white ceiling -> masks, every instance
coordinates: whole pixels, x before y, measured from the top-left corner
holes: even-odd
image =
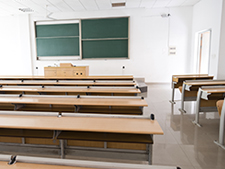
[[[19,8],[30,8],[35,11],[34,12],[39,14],[48,12],[62,12],[83,11],[99,10],[118,9],[116,8],[112,8],[111,5],[112,2],[126,2],[126,6],[122,8],[158,8],[173,7],[192,6],[199,2],[201,0],[0,0],[0,15],[4,15],[21,14],[25,12],[20,11]]]

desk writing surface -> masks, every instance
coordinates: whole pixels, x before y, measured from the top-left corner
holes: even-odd
[[[52,130],[75,131],[99,132],[117,133],[138,134],[164,134],[157,120],[143,119],[119,118],[95,117],[67,117],[61,116],[63,117],[41,116],[36,116],[8,115],[0,115],[0,128],[23,129]]]
[[[26,79],[33,79],[31,80],[38,79],[44,79],[42,80],[47,79],[45,80],[50,79],[75,79],[73,80],[78,79],[87,79],[91,80],[100,79],[109,79],[107,80],[114,79],[125,79],[130,80],[128,79],[133,79],[133,76],[131,75],[126,75],[122,76],[124,75],[118,76],[110,76],[112,75],[107,76],[103,75],[105,76],[93,76],[77,77],[54,77],[38,76],[0,76],[0,79],[13,79],[11,80],[15,79],[16,80],[21,79],[25,80]]]
[[[3,85],[9,85],[7,84],[14,85],[67,85],[74,86],[79,85],[90,86],[88,85],[93,86],[91,85],[98,86],[133,86],[137,84],[134,82],[84,82],[86,81],[82,82],[55,82],[57,81],[53,82],[46,82],[42,81],[38,82],[39,81],[34,82],[24,81],[25,82],[17,81],[0,81],[0,84]]]
[[[205,88],[201,90],[208,93],[225,93],[225,87],[223,88]]]
[[[17,87],[8,86],[6,87],[0,87],[0,91],[10,91],[33,92],[82,92],[87,93],[85,92],[96,93],[140,93],[142,92],[138,89],[134,88],[99,88],[68,88],[60,87],[48,88],[34,87],[35,86],[29,87],[26,86],[20,87],[21,86]]]
[[[95,169],[93,168],[89,168],[77,167],[67,166],[53,165],[37,164],[30,163],[26,163],[16,162],[16,163],[12,165],[8,165],[8,162],[4,161],[0,161],[0,168],[3,169]]]
[[[214,81],[213,80],[205,81],[200,81],[202,80],[199,81],[195,80],[197,81],[193,81],[189,82],[187,81],[184,82],[185,84],[194,86],[195,85],[202,85],[200,86],[205,85],[221,85],[225,84],[225,80],[217,81],[218,80]]]
[[[15,97],[3,96],[5,97],[0,97],[0,103],[7,103],[12,104],[10,103],[19,104],[41,104],[64,105],[71,105],[96,106],[127,106],[132,107],[141,106],[148,106],[147,102],[143,99],[137,98],[139,99],[123,99],[103,98],[80,98],[54,97]]]
[[[189,75],[173,75],[172,77],[172,81],[177,82],[180,80],[178,79],[195,79],[204,78],[211,79],[215,76],[210,76],[207,74],[191,74]]]

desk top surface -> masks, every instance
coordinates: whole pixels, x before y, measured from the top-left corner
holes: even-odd
[[[87,93],[85,92],[96,93],[141,93],[141,91],[139,89],[135,88],[112,88],[114,87],[108,88],[88,88],[82,87],[84,88],[74,87],[46,87],[42,88],[41,86],[15,86],[17,87],[11,86],[5,86],[1,87],[0,86],[0,91],[8,91],[31,92],[77,92],[75,93],[80,92]]]
[[[198,77],[207,77],[210,75],[206,74],[185,74],[187,75],[183,74],[185,75],[172,75],[172,77],[181,78],[187,78],[185,77],[190,78],[195,77],[193,78]],[[213,76],[212,75],[212,77],[213,77]]]
[[[12,165],[8,165],[8,162],[2,161],[0,161],[0,168],[5,169],[95,169],[93,168],[89,168],[77,167],[67,166],[51,165],[39,164],[27,163],[23,163],[17,162],[17,163]]]
[[[12,81],[6,80],[8,81],[0,81],[0,84],[3,85],[9,85],[7,84],[16,85],[72,85],[70,86],[75,85],[73,86],[77,85],[92,86],[90,85],[101,86],[99,85],[106,86],[115,86],[120,85],[133,86],[137,84],[134,82],[118,82],[120,81],[116,82],[84,82],[86,81],[80,82],[68,82],[70,81],[66,82],[46,81],[47,82],[43,81],[22,81],[24,82],[18,81]]]
[[[184,84],[195,86],[196,84],[196,86],[211,85],[221,85],[225,84],[225,80],[206,80],[204,81],[200,80],[196,80],[194,81],[185,81]]]
[[[34,79],[32,80],[37,79],[89,79],[93,80],[98,79],[128,79],[126,80],[131,79],[133,79],[133,76],[131,75],[124,75],[119,76],[92,76],[76,77],[56,77],[40,76],[0,76],[0,79],[13,79],[11,80],[16,79],[14,80],[23,79]]]
[[[4,103],[25,104],[43,104],[62,105],[70,105],[97,106],[130,106],[128,107],[136,106],[134,107],[141,106],[148,106],[147,102],[143,99],[137,98],[138,99],[134,99],[120,98],[122,99],[114,98],[97,98],[99,97],[93,98],[94,97],[86,98],[79,98],[73,97],[75,98],[61,97],[56,97],[58,96],[52,97],[19,97],[5,96],[1,96],[0,99],[0,103]]]
[[[225,87],[223,88],[218,88],[214,87],[216,88],[205,88],[201,90],[208,93],[225,93]]]
[[[178,81],[180,79],[191,79],[196,78],[194,79],[199,78],[212,78],[215,76],[210,76],[207,74],[190,74],[186,75],[173,75],[172,78],[173,81]]]
[[[135,134],[164,134],[157,120],[143,119],[121,118],[96,117],[69,117],[61,116],[63,117],[41,116],[34,116],[12,115],[0,115],[0,128],[22,129],[53,130],[75,131],[98,132],[118,133]]]

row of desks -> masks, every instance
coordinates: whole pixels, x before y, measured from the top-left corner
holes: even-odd
[[[0,137],[13,137],[29,139],[35,138],[50,139],[58,140],[62,142],[65,140],[79,140],[83,142],[87,141],[96,142],[112,143],[115,142],[118,146],[122,143],[137,145],[142,145],[147,148],[143,153],[148,155],[148,160],[151,165],[152,151],[153,135],[160,135],[164,133],[156,120],[151,120],[150,117],[146,118],[131,117],[127,116],[122,118],[116,117],[110,118],[112,117],[100,116],[99,117],[93,116],[85,117],[79,116],[69,116],[62,113],[60,117],[58,116],[47,116],[45,115],[33,116],[31,111],[30,115],[19,114],[21,113],[19,111],[17,115],[7,114],[7,112],[1,112],[0,119]],[[64,157],[64,152],[66,148],[64,144],[60,144],[61,157]],[[99,151],[108,150],[106,148],[98,149]],[[134,149],[133,151],[129,150],[129,151],[125,153],[133,153]],[[124,151],[121,148],[120,153]],[[29,148],[29,143],[26,147]]]
[[[191,74],[189,75],[173,75],[172,78],[172,99],[169,101],[174,104],[175,104],[174,97],[175,89],[178,88],[184,84],[182,83],[186,80],[198,80],[202,79],[200,80],[209,79],[213,79],[213,76],[209,76],[208,74]]]
[[[22,81],[14,80],[0,80],[0,85],[24,85],[22,86],[29,85],[46,86],[133,86],[138,85],[134,82],[136,81],[81,81],[67,80],[69,81],[61,80],[63,81],[57,80],[44,80],[46,81],[40,80],[20,80]]]
[[[53,95],[21,95],[23,94],[18,95],[2,94],[0,97],[0,110],[11,110],[34,111],[45,111],[68,112],[72,112],[93,113],[116,114],[139,114],[139,115],[143,114],[143,107],[148,106],[146,102],[143,97],[119,96],[87,96],[79,95],[75,96],[69,95],[71,96]]]
[[[92,76],[76,77],[59,77],[37,76],[0,76],[0,79],[3,80],[133,80],[134,77],[131,75],[126,75],[118,76],[114,75],[116,76]]]
[[[88,94],[86,95],[93,94],[97,95],[102,94],[107,94],[114,95],[118,94],[125,95],[136,95],[142,92],[139,89],[135,87],[96,87],[92,86],[84,87],[78,87],[58,86],[1,86],[0,89],[0,93],[4,94],[17,93],[36,94],[61,94],[63,95]]]
[[[61,157],[63,157],[65,152],[70,150],[70,148],[79,145],[85,145],[87,141],[89,145],[96,145],[101,147],[92,149],[100,149],[100,151],[106,150],[110,148],[115,149],[132,149],[127,152],[137,151],[148,155],[148,160],[151,165],[153,137],[154,134],[164,134],[156,120],[144,119],[119,118],[97,117],[65,117],[63,112],[100,113],[112,114],[114,113],[135,114],[142,115],[143,109],[147,104],[144,98],[138,97],[124,96],[128,94],[136,94],[140,93],[140,89],[133,87],[91,87],[91,85],[122,86],[133,86],[136,84],[133,80],[132,76],[119,78],[113,77],[91,77],[79,79],[77,78],[69,78],[33,77],[0,77],[0,84],[9,86],[0,86],[0,109],[5,110],[17,110],[16,114],[20,112],[18,110],[27,111],[41,111],[58,112],[56,117],[51,116],[13,115],[0,115],[0,137],[7,138],[15,143],[17,147],[19,142],[21,147],[24,143],[28,144],[33,144],[34,138],[56,140],[56,143],[43,141],[51,145],[56,145],[56,150],[60,147]],[[108,93],[113,95],[118,94],[123,96],[91,96],[73,95],[78,93],[95,94]],[[17,138],[22,139],[22,144],[20,142],[9,138]],[[86,85],[89,87],[72,87],[72,86]],[[26,85],[42,85],[40,86],[24,86]],[[24,85],[22,86],[10,86],[12,85]],[[14,94],[20,92],[24,94]],[[63,85],[61,86],[53,86],[55,85]],[[69,85],[70,87],[64,87]],[[37,93],[34,95],[30,94]]]
[[[203,79],[199,78],[200,80],[188,80],[191,79],[191,75],[187,76],[189,77],[181,76],[181,81],[183,81],[182,87],[179,83],[180,86],[176,86],[176,88],[179,88],[182,94],[181,97],[181,108],[179,109],[182,113],[186,113],[185,109],[184,108],[184,102],[187,101],[196,101],[195,114],[195,120],[192,122],[201,128],[201,125],[199,122],[199,113],[202,112],[215,112],[217,111],[217,107],[215,107],[219,104],[223,104],[218,101],[219,100],[224,99],[225,95],[225,80],[202,80]],[[225,149],[224,146],[224,132],[225,112],[225,105],[223,111],[218,113],[221,115],[220,120],[220,122],[219,141],[215,141],[215,143],[219,145]],[[208,79],[212,79],[212,76],[208,76]],[[206,76],[204,75],[199,75],[199,77]],[[197,77],[194,74],[193,78]]]

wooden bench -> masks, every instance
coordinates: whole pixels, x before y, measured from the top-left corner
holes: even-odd
[[[183,82],[183,81],[188,80],[198,80],[209,79],[213,79],[213,76],[209,76],[208,74],[191,74],[187,75],[173,75],[172,78],[172,100],[171,98],[170,103],[175,104],[174,97],[176,87],[177,88],[179,88],[179,86],[182,86]]]
[[[37,116],[11,115],[0,115],[0,139],[5,138],[4,142],[11,142],[10,146],[13,146],[12,142],[13,138],[24,138],[24,144],[32,144],[32,140],[36,144],[42,144],[44,143],[40,142],[40,138],[46,141],[45,144],[53,145],[54,145],[53,140],[60,140],[60,147],[61,157],[64,158],[64,150],[69,151],[71,146],[88,147],[96,147],[96,149],[101,151],[111,149],[116,152],[116,149],[120,149],[119,153],[120,152],[125,149],[130,149],[131,154],[139,149],[137,147],[143,146],[142,150],[144,154],[148,154],[149,158],[149,162],[151,165],[152,151],[151,147],[153,143],[153,135],[155,134],[160,135],[164,133],[156,120],[144,119],[120,118],[96,117],[69,117],[61,116],[63,117]],[[71,141],[70,145],[65,147],[65,143],[64,140]],[[103,143],[103,148],[99,147],[99,143]],[[23,151],[28,151],[29,148],[26,145],[27,149]],[[15,147],[17,147],[19,142],[16,143]],[[60,148],[57,145],[56,149]],[[22,141],[20,145],[23,146]],[[49,140],[53,143],[50,144]],[[94,151],[93,149],[90,150]]]
[[[225,80],[187,80],[183,82],[183,86],[178,88],[180,89],[182,94],[181,97],[181,108],[179,109],[182,113],[186,113],[185,109],[184,108],[184,102],[187,101],[196,101],[197,97],[198,89],[203,86],[225,86]]]

